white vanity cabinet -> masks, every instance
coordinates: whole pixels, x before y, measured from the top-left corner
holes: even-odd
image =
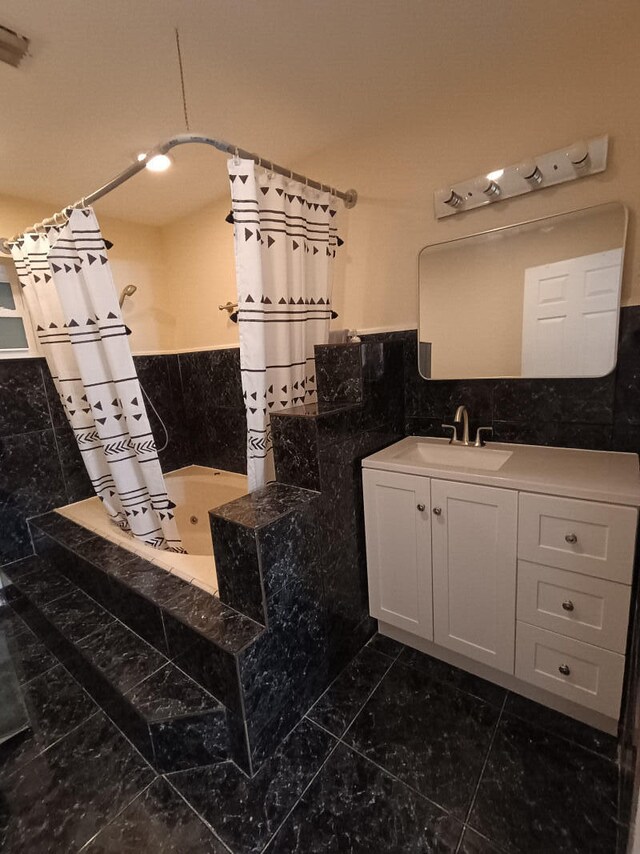
[[[609,732],[616,732],[623,687],[640,490],[637,455],[493,444],[485,450],[449,446],[441,440],[410,437],[362,461],[370,609],[382,633]],[[451,467],[443,464],[451,447]]]
[[[383,471],[371,470],[364,472],[364,503],[365,507],[370,613],[381,621],[416,634],[424,638],[433,639],[432,579],[431,566],[430,480],[426,478]]]
[[[420,476],[365,469],[363,473],[370,613],[383,622],[411,632],[487,665],[513,674],[514,667],[517,539],[517,493],[507,490],[427,478]]]
[[[435,643],[502,671],[513,673],[516,593],[517,517],[517,494],[509,490],[435,479],[431,479],[432,512],[432,548],[434,627]]]

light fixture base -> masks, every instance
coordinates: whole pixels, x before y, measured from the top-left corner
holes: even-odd
[[[454,184],[446,185],[446,190],[440,189],[434,193],[434,210],[436,218],[439,219],[511,198],[605,171],[607,165],[608,143],[608,135],[603,135],[534,157],[531,162],[535,165],[535,174],[524,177],[522,168],[526,161]],[[443,199],[452,193],[460,197],[461,202],[454,207]],[[577,163],[571,162],[577,158],[578,146],[586,148],[586,156]],[[480,190],[481,183],[483,186],[492,184],[497,187],[497,191],[490,194],[485,190]]]

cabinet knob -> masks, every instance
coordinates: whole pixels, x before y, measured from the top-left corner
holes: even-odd
[[[565,535],[565,541],[570,544],[574,544],[577,543],[577,535],[574,533],[570,533]]]
[[[442,508],[438,507],[434,507],[433,510],[434,515],[439,516],[442,514]]]
[[[571,600],[567,600],[562,603],[562,608],[566,611],[570,612],[574,610],[574,605],[572,601]]]
[[[563,664],[558,667],[559,672],[563,675],[566,676],[570,675],[571,671],[569,666],[565,664]]]
[[[417,506],[418,511],[423,512],[425,509],[425,505],[421,503],[420,502]]]

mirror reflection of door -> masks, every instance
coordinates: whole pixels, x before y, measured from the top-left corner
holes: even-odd
[[[612,372],[616,364],[619,315],[628,214],[626,208],[617,201],[511,225],[426,246],[419,253],[419,366],[422,377],[435,380],[522,377],[600,377]]]
[[[549,376],[602,376],[611,371],[615,364],[615,348],[617,340],[618,315],[621,281],[622,249],[615,249],[525,269],[522,340],[522,377]]]

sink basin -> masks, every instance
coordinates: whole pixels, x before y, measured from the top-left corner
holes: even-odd
[[[451,444],[439,444],[424,442],[420,442],[407,449],[402,449],[397,458],[410,463],[421,465],[431,465],[457,467],[488,471],[498,471],[512,455],[511,451]]]

